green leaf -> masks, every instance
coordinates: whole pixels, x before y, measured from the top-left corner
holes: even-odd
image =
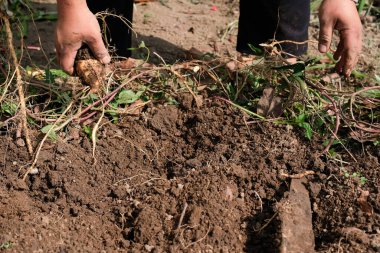
[[[11,102],[7,102],[3,104],[1,104],[0,111],[0,112],[4,112],[11,115],[15,115],[17,113],[18,105],[15,103]]]
[[[139,48],[146,48],[146,46],[144,41],[141,41],[138,47]]]
[[[57,69],[45,69],[45,81],[48,83],[55,83],[55,78],[57,77],[66,78],[70,77],[64,71]]]
[[[375,81],[378,83],[380,83],[380,76],[379,75],[375,75]]]
[[[248,44],[249,48],[251,49],[253,54],[256,55],[262,55],[264,54],[264,50],[261,48],[256,47],[250,44]]]
[[[53,129],[52,128],[55,126],[51,125],[48,125],[44,126],[41,130],[42,133],[47,134],[49,131],[49,133],[48,137],[53,140],[57,140],[57,135],[54,129]],[[51,129],[52,129],[51,131],[50,129]]]
[[[360,178],[360,184],[363,185],[367,182],[367,179],[363,176],[361,177]]]
[[[92,133],[92,128],[86,125],[87,126],[83,126],[82,131],[83,129],[83,132],[87,134],[90,139],[91,139]]]
[[[50,84],[53,84],[55,82],[54,77],[54,76],[50,70],[48,69],[46,69],[45,72],[45,81]]]
[[[303,128],[305,131],[305,137],[310,140],[311,140],[313,133],[313,131],[310,124],[306,122],[303,122],[298,125]]]
[[[371,89],[373,90],[368,90],[361,93],[362,96],[372,98],[380,98],[380,89]]]
[[[13,247],[13,243],[9,241],[5,242],[1,244],[0,245],[0,250],[12,249],[11,248]]]
[[[120,92],[117,100],[116,101],[119,105],[122,104],[129,104],[134,102],[140,98],[144,91],[142,90],[135,93],[134,91],[130,90],[124,90]]]
[[[278,70],[293,70],[293,75],[298,76],[302,76],[306,67],[305,63],[303,62],[297,62],[297,63],[290,65],[286,65],[278,67],[273,67],[273,69]]]
[[[55,77],[57,77],[68,78],[70,76],[63,71],[64,70],[56,69],[50,69],[51,74]]]

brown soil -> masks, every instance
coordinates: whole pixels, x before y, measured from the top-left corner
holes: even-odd
[[[281,173],[294,174],[312,170],[316,174],[308,176],[306,186],[309,191],[313,216],[313,227],[317,252],[380,252],[380,246],[380,147],[355,144],[348,147],[355,160],[346,152],[332,161],[320,155],[322,148],[319,141],[307,142],[297,130],[287,126],[252,122],[240,111],[204,94],[203,106],[199,109],[193,106],[192,96],[185,93],[178,97],[180,106],[151,104],[144,109],[140,116],[123,118],[117,125],[104,121],[98,135],[95,160],[92,156],[92,143],[79,126],[72,126],[54,142],[45,144],[36,167],[24,182],[21,178],[31,160],[25,147],[16,142],[15,129],[0,129],[0,250],[7,252],[280,252],[281,232],[278,212],[290,186],[290,180],[283,177]],[[177,57],[192,47],[207,51],[233,54],[234,38],[221,42],[218,31],[237,16],[236,9],[228,16],[231,4],[220,4],[216,1],[200,1],[199,5],[186,1],[168,1],[167,6],[158,2],[137,7],[136,19],[138,31],[169,60],[171,55]],[[177,28],[170,38],[179,38],[178,29],[190,30],[193,26],[195,34],[184,35],[183,43],[162,36],[154,38],[145,29],[167,33],[175,28],[174,20],[178,21]],[[151,18],[162,12],[168,20],[166,24],[144,21],[144,13],[151,13]],[[367,201],[359,201],[362,191],[369,191]],[[35,145],[43,137],[35,132],[34,137]],[[218,6],[217,13],[210,10],[212,3]],[[366,179],[365,185],[361,183],[360,176]],[[204,22],[210,22],[206,31]],[[153,44],[159,40],[165,44]],[[37,57],[40,52],[32,52]],[[54,54],[50,51],[48,57]]]

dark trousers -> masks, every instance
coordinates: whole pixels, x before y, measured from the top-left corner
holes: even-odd
[[[237,51],[245,53],[252,52],[248,44],[258,48],[260,43],[265,43],[272,39],[279,41],[284,40],[289,40],[298,42],[302,42],[308,40],[308,28],[310,17],[310,0],[240,0],[240,12],[238,33],[237,46]],[[298,45],[290,43],[284,43],[280,45],[282,50],[290,54],[299,55],[306,53],[307,49],[307,44]]]
[[[125,25],[121,19],[116,17],[112,17],[108,16],[105,20],[107,28],[106,38],[109,45],[115,47],[116,51],[116,55],[125,57],[129,57],[131,55],[131,51],[127,49],[131,48],[132,31],[129,27]],[[93,13],[95,13],[108,10],[112,13],[123,16],[125,18],[130,22],[130,26],[132,26],[133,14],[133,0],[87,0],[88,6]],[[103,26],[102,21],[100,21],[100,25]]]
[[[267,42],[272,39],[281,40],[290,40],[300,42],[308,40],[308,27],[310,16],[310,0],[240,0],[240,11],[237,46],[237,51],[244,53],[253,53],[248,44],[259,48],[259,44]],[[121,21],[117,18],[111,17],[107,17],[106,21],[108,29],[107,38],[109,44],[115,46],[116,50],[116,54],[120,56],[129,57],[131,53],[128,49],[131,45],[132,31]],[[95,13],[101,11],[108,10],[123,16],[132,22],[133,12],[133,0],[86,0],[91,11]],[[307,44],[298,45],[290,43],[283,43],[280,48],[286,52],[291,54],[298,55],[304,54],[307,49]]]

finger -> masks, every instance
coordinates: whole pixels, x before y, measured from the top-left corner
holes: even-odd
[[[340,37],[343,49],[345,50],[342,52],[341,67],[344,75],[348,76],[350,75],[358,60],[360,51],[361,49],[361,42],[360,35],[357,34],[351,30],[346,30],[341,32]]]
[[[343,41],[342,43],[341,41],[338,45],[337,49],[334,54],[333,58],[335,59],[333,60],[339,60],[341,58],[344,48],[343,44],[344,45]]]
[[[347,77],[349,77],[351,73],[358,61],[358,54],[350,50],[347,50],[346,52],[346,56],[344,57],[343,68],[343,74]]]
[[[344,64],[346,61],[345,57],[346,57],[345,51],[343,49],[342,54],[340,58],[335,67],[337,73],[342,74],[343,72],[343,68]]]
[[[320,17],[320,24],[319,41],[318,48],[321,53],[326,53],[329,49],[330,47],[333,30],[334,25],[332,20],[328,19],[329,18]]]
[[[59,60],[59,63],[62,69],[70,75],[72,75],[74,71],[74,63],[77,52],[77,50],[66,50],[65,52],[61,52],[60,54],[61,56]]]
[[[61,53],[60,54],[60,49],[57,43],[55,45],[55,49],[58,63],[60,63]]]
[[[98,35],[91,40],[86,41],[87,46],[88,45],[95,56],[100,62],[104,64],[108,64],[111,60],[111,58],[104,44],[100,32]]]

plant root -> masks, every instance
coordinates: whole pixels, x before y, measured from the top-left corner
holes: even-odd
[[[23,130],[27,146],[28,151],[30,155],[33,155],[33,149],[28,126],[27,123],[27,117],[26,104],[24,92],[24,85],[19,64],[13,43],[13,34],[11,28],[10,22],[8,16],[2,11],[0,11],[0,18],[3,20],[7,37],[7,44],[13,64],[15,69],[16,77],[16,82],[17,86],[20,105],[20,117]]]

